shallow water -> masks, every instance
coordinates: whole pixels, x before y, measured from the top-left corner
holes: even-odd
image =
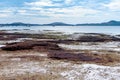
[[[1,45],[0,43],[0,47],[4,47],[6,45]]]
[[[33,26],[29,27],[21,26],[15,27],[17,26],[12,26],[6,27],[8,26],[4,27],[0,27],[0,30],[13,30],[14,29],[23,30],[27,29],[30,30],[28,29],[33,30],[39,31],[46,30],[52,30],[64,32],[69,33],[77,33],[75,32],[82,33],[100,33],[115,34],[120,34],[120,30],[119,32],[120,28],[120,26],[54,26],[56,27],[50,26]]]
[[[110,51],[115,51],[120,52],[120,42],[101,42],[103,43],[98,42],[94,43],[94,44],[90,42],[82,42],[84,43],[80,43],[79,45],[70,44],[72,45],[68,44],[70,45],[64,44],[59,44],[60,47],[70,50],[91,50],[95,51],[99,50]]]

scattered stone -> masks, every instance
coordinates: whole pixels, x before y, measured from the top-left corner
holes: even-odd
[[[22,50],[30,49],[41,50],[60,50],[61,49],[57,44],[53,43],[46,42],[36,41],[26,41],[22,42],[9,43],[5,46],[0,48],[3,50],[11,51]]]

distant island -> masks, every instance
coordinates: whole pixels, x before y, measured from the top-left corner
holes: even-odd
[[[100,23],[92,23],[78,24],[69,24],[61,22],[55,22],[48,24],[32,24],[28,23],[16,22],[8,24],[0,24],[0,27],[9,26],[28,26],[26,27],[35,26],[120,26],[120,21],[110,20],[112,21]]]
[[[0,24],[1,27],[8,26],[29,26],[27,27],[32,26],[41,26],[38,24],[32,24],[19,22],[13,22],[15,23],[5,24]]]
[[[120,21],[110,20],[112,21],[100,23],[94,23],[82,24],[76,24],[76,26],[120,26]]]

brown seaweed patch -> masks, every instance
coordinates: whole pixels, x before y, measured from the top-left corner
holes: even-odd
[[[66,60],[71,61],[80,61],[87,62],[98,63],[105,64],[119,62],[120,60],[120,56],[117,54],[100,54],[86,53],[76,53],[72,52],[58,51],[51,51],[48,53],[48,57],[52,59]]]
[[[23,42],[19,42],[7,44],[7,45],[1,48],[3,50],[10,51],[23,50],[33,49],[40,50],[61,50],[61,49],[57,44],[53,43],[46,42],[36,41],[27,41]]]

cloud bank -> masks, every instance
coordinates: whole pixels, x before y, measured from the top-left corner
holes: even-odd
[[[13,2],[10,2],[9,0],[5,0],[9,2],[5,2],[3,0],[0,4],[0,6],[3,6],[0,9],[0,21],[2,22],[6,20],[4,19],[15,21],[13,20],[30,22],[39,23],[46,23],[55,21],[59,21],[71,23],[79,23],[94,22],[98,22],[115,19],[116,20],[120,20],[119,13],[120,15],[120,0],[108,0],[104,1],[98,0],[93,1],[91,0],[28,0],[21,0],[21,2],[16,2],[16,0],[13,0]],[[16,5],[14,4],[13,6],[13,3],[16,3]]]

